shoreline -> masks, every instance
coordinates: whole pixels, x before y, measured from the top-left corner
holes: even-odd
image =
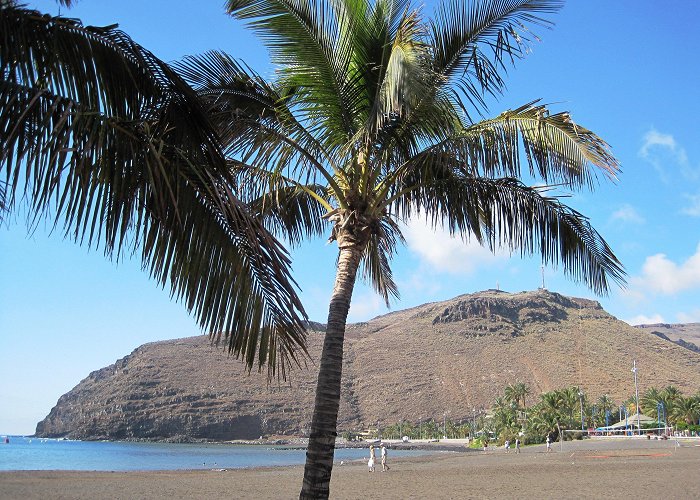
[[[600,440],[566,441],[561,452],[558,443],[549,454],[543,445],[524,446],[521,454],[507,453],[502,448],[472,453],[438,453],[399,459],[389,456],[390,471],[369,473],[363,460],[334,465],[330,498],[346,499],[366,498],[368,489],[380,491],[383,499],[438,498],[600,498],[607,495],[652,498],[661,495],[670,498],[700,498],[700,477],[694,472],[700,469],[700,443],[634,439],[626,441]],[[44,498],[167,498],[175,500],[189,498],[249,498],[272,499],[297,498],[303,475],[303,465],[253,468],[248,469],[108,472],[38,471],[0,472],[0,498],[21,498],[25,500]]]
[[[210,440],[158,440],[136,439],[115,440],[99,439],[83,439],[53,438],[19,435],[7,435],[12,438],[61,441],[88,442],[131,443],[178,444],[211,445],[226,445],[259,446],[265,447],[274,446],[292,450],[299,449],[306,449],[308,442],[308,438],[295,437],[291,438],[283,437],[274,437],[265,439],[216,441]],[[391,439],[367,441],[349,441],[339,438],[336,442],[335,449],[359,449],[382,443],[393,449],[408,450],[460,451],[469,451],[467,439],[419,440],[412,440],[405,442],[398,439]]]

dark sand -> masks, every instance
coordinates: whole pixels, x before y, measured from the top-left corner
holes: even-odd
[[[365,463],[335,464],[331,486],[331,499],[454,499],[477,498],[575,498],[700,499],[700,442],[649,441],[632,440],[565,442],[562,452],[556,442],[550,454],[541,446],[526,447],[521,454],[505,453],[502,448],[486,452],[448,453],[390,461],[391,471],[369,473]],[[145,499],[149,498],[192,499],[238,498],[243,499],[297,499],[303,473],[302,466],[261,469],[215,471],[112,472],[26,471],[0,473],[0,498],[21,499]]]

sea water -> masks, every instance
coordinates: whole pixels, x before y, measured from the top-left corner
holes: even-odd
[[[80,470],[103,471],[161,470],[265,467],[303,464],[305,460],[305,449],[293,449],[281,446],[219,444],[183,444],[161,443],[105,442],[60,440],[10,436],[8,444],[0,443],[0,470]],[[368,449],[338,448],[335,452],[335,462],[365,459],[369,456]],[[390,450],[390,458],[420,455],[428,452],[421,450]]]

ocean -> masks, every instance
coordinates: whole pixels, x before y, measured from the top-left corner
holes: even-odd
[[[102,471],[159,470],[266,467],[304,464],[306,450],[277,446],[221,444],[187,444],[77,441],[32,438],[20,436],[9,436],[9,443],[0,442],[0,471],[15,470],[79,470]],[[368,449],[338,448],[335,452],[335,462],[363,459],[369,456]],[[389,458],[412,456],[431,453],[424,450],[390,450]]]

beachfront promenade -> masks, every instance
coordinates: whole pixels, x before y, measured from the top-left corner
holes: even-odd
[[[390,472],[368,473],[365,462],[335,465],[330,497],[340,499],[364,499],[371,497],[386,499],[539,498],[601,498],[605,497],[648,498],[700,498],[700,440],[660,441],[642,438],[612,439],[602,438],[565,442],[561,451],[557,442],[549,454],[543,445],[523,447],[521,454],[507,453],[501,447],[485,452],[441,453],[401,460],[390,460]],[[79,472],[49,471],[0,473],[0,498],[44,499],[59,498],[91,499],[98,498],[165,498],[174,499],[195,498],[296,499],[303,472],[302,466],[263,469],[211,471],[122,472]]]

